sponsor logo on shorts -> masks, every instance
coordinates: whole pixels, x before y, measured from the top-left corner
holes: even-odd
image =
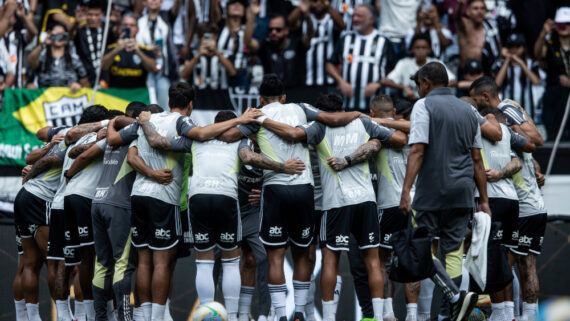
[[[385,234],[383,239],[384,241],[384,242],[388,243],[392,235],[392,233],[388,234]],[[370,240],[373,241],[373,240],[374,239]]]
[[[519,237],[519,231],[513,231],[512,236],[511,236],[513,240],[517,240]]]
[[[169,240],[171,237],[171,232],[169,229],[165,229],[159,228],[160,229],[155,229],[155,238],[160,239]]]
[[[64,248],[64,256],[67,257],[74,257],[75,255],[75,249],[71,248]]]
[[[234,242],[235,237],[235,233],[221,233],[220,238],[221,241],[226,242]]]
[[[30,233],[34,233],[38,228],[38,225],[34,224],[32,224],[28,226],[28,229]]]
[[[16,242],[18,246],[21,246],[21,238],[18,236],[16,236]],[[48,243],[48,248],[49,246],[49,241]]]
[[[132,227],[132,236],[136,236],[134,237],[138,236],[138,232],[136,227]]]
[[[78,227],[79,238],[80,237],[87,237],[89,233],[88,226],[83,226],[85,227]]]
[[[282,227],[276,226],[272,226],[274,227],[270,227],[269,232],[269,236],[278,237],[282,236]]]
[[[302,230],[301,237],[304,238],[308,238],[310,235],[310,227],[306,227],[308,228]]]
[[[369,235],[369,239],[370,243],[373,243],[375,239],[375,237],[374,232],[370,232]]]
[[[539,244],[539,246],[542,246],[543,244],[544,237],[540,237]]]
[[[494,240],[501,240],[503,237],[503,230],[501,229],[499,230],[498,230],[494,238]]]
[[[209,237],[208,233],[196,233],[194,236],[194,241],[197,243],[205,243],[209,242]]]
[[[336,238],[335,242],[337,246],[348,246],[349,242],[349,236],[345,235],[337,235]]]
[[[519,238],[519,245],[521,245],[530,246],[533,239],[534,238],[529,237],[525,235],[524,235]]]

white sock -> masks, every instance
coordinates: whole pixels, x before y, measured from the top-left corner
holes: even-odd
[[[74,310],[74,315],[77,320],[82,321],[86,320],[86,317],[85,310],[83,302],[75,300],[74,302],[75,312]]]
[[[222,268],[223,272],[222,287],[223,296],[224,296],[225,307],[228,313],[228,317],[230,321],[237,321],[237,315],[239,307],[240,291],[241,280],[240,273],[240,256],[229,259],[222,259]]]
[[[431,313],[418,313],[417,317],[417,321],[430,321],[431,319]]]
[[[268,321],[268,320],[267,316],[263,315],[261,315],[259,316],[257,321]]]
[[[383,301],[385,301],[381,298],[372,298],[372,302],[374,317],[377,321],[382,321],[383,319]]]
[[[92,300],[84,300],[83,303],[85,311],[85,313],[87,317],[87,321],[95,321],[95,316],[94,301]]]
[[[164,319],[164,312],[166,307],[167,306],[154,303],[152,303],[151,306],[151,321],[163,321]]]
[[[308,282],[304,282],[293,280],[294,294],[295,312],[299,312],[303,313],[305,309],[306,304],[310,286],[310,281]]]
[[[406,305],[407,313],[405,321],[414,321],[418,320],[417,311],[418,305],[414,303],[409,303]]]
[[[23,299],[21,300],[14,300],[16,315],[16,321],[28,321],[28,316],[27,316],[25,300]]]
[[[527,321],[536,321],[537,319],[537,304],[535,303],[529,303],[523,302],[523,319]]]
[[[109,300],[108,302],[107,300],[107,320],[110,321],[116,321],[115,316],[114,305],[113,300]]]
[[[150,302],[145,302],[140,304],[142,305],[140,306],[143,312],[144,318],[145,321],[150,321],[152,316],[152,303]]]
[[[213,277],[214,260],[196,260],[196,266],[197,270],[196,275],[196,287],[198,294],[199,299],[201,304],[208,303],[214,301],[215,287]]]
[[[335,303],[335,313],[338,306],[339,298],[340,300],[340,295],[342,287],[342,277],[339,275],[337,275],[336,279],[336,283],[334,291],[334,295],[333,299]]]
[[[492,311],[490,319],[493,321],[504,321],[506,320],[504,311],[505,307],[504,301],[500,303],[492,303],[491,305]]]
[[[335,314],[336,312],[335,305],[334,301],[322,301],[323,313],[323,321],[335,321]]]
[[[168,298],[166,302],[166,306],[165,310],[164,319],[166,321],[173,321],[173,319],[170,313],[170,304],[171,300]]]
[[[41,321],[41,318],[39,314],[39,304],[26,303],[26,309],[29,321]]]
[[[515,317],[518,319],[520,317],[521,311],[520,309],[521,307],[520,292],[519,294],[520,289],[520,285],[519,280],[516,273],[515,274],[514,266],[512,271],[513,273],[513,291],[514,311]]]
[[[315,307],[314,303],[315,291],[316,288],[315,283],[315,276],[314,273],[311,277],[310,285],[309,290],[307,297],[307,303],[305,306],[305,320],[308,321],[316,321],[315,314]]]
[[[73,319],[70,313],[69,305],[67,300],[56,300],[57,320],[60,321],[72,321]]]
[[[504,304],[504,311],[505,319],[508,321],[512,321],[515,319],[514,312],[514,302],[512,301],[505,301]]]
[[[394,315],[392,303],[392,298],[386,298],[384,299],[383,314],[383,318],[389,317],[393,317]]]
[[[249,321],[249,315],[251,311],[251,304],[255,289],[254,287],[245,286],[241,286],[239,302],[239,320],[242,321]]]
[[[275,310],[275,315],[278,321],[282,316],[286,316],[286,303],[287,289],[286,284],[278,285],[268,284],[269,291],[272,303]]]
[[[431,314],[431,308],[432,300],[435,284],[430,278],[420,281],[420,289],[417,306],[419,315],[428,315],[428,321]]]
[[[142,307],[134,307],[133,310],[133,321],[145,321],[145,317],[144,312]]]

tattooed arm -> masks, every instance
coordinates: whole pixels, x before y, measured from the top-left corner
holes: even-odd
[[[46,156],[35,162],[30,171],[24,179],[24,183],[42,173],[50,168],[50,167],[55,166],[62,165],[63,161],[57,154],[52,154],[47,156]]]
[[[75,148],[83,146],[89,146],[85,151],[80,153],[76,155],[77,159],[76,160],[67,171],[67,173],[64,173],[66,178],[69,180],[76,174],[82,170],[98,158],[100,162],[103,155],[105,151],[95,144],[86,144],[84,145],[78,146],[70,151],[69,156],[73,152]]]
[[[290,159],[283,163],[279,163],[252,151],[252,150],[246,147],[242,147],[238,152],[240,159],[246,164],[263,169],[267,169],[282,173],[293,174],[301,174],[305,168],[305,164],[297,159]]]
[[[488,182],[495,182],[501,179],[511,177],[522,169],[522,164],[518,158],[513,157],[509,163],[505,167],[500,170],[490,169],[485,169],[486,177]]]
[[[89,143],[87,144],[82,144],[74,147],[70,150],[68,156],[70,157],[68,158],[74,159],[76,158],[95,144],[96,143]]]
[[[164,137],[159,134],[153,127],[148,120],[139,120],[139,124],[143,130],[144,133],[150,146],[155,149],[163,150],[167,151],[171,149],[171,145],[170,138]]]
[[[154,180],[158,183],[163,185],[167,185],[171,183],[173,179],[173,174],[172,176],[171,170],[167,169],[154,170],[146,164],[144,160],[138,155],[138,149],[135,147],[130,147],[128,151],[127,157],[127,161],[130,166],[137,172]]]
[[[381,146],[381,142],[377,139],[371,139],[366,143],[357,148],[357,150],[348,156],[341,158],[334,156],[327,158],[328,165],[332,167],[335,171],[340,171],[349,166],[360,163],[368,159],[378,152]]]
[[[102,121],[82,124],[74,127],[67,132],[65,138],[65,142],[68,146],[76,142],[82,137],[87,134],[98,130],[107,125],[109,121],[107,119]]]

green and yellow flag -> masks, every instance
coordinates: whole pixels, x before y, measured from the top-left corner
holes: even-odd
[[[35,137],[35,133],[40,129],[46,126],[61,126],[65,125],[72,126],[78,123],[84,108],[89,107],[92,93],[92,89],[84,88],[75,93],[71,93],[70,89],[65,87],[54,87],[41,89],[7,89],[4,93],[4,103],[0,115],[0,166],[25,166],[25,157],[34,149],[40,147],[44,144]],[[94,103],[103,105],[109,109],[114,109],[124,111],[130,101],[139,101],[149,104],[149,97],[147,88],[138,88],[136,89],[106,89],[97,91]]]

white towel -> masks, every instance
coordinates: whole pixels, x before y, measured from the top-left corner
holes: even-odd
[[[491,226],[491,218],[487,213],[481,212],[476,212],[474,216],[472,224],[472,238],[471,245],[466,258],[465,264],[470,274],[481,289],[484,289],[486,284],[487,270],[487,247]]]

